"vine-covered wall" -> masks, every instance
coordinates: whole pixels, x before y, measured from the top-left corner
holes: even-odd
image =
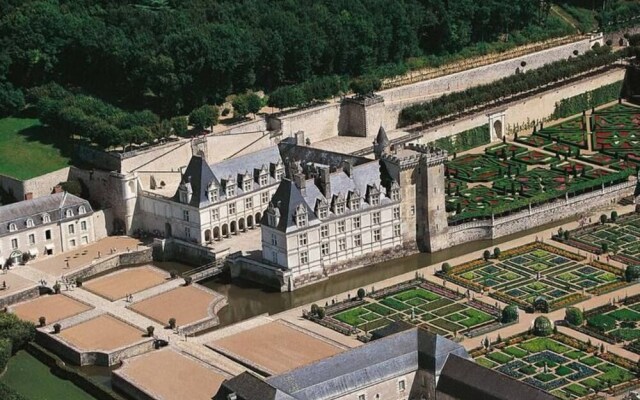
[[[555,119],[562,118],[577,114],[592,108],[617,99],[620,95],[622,87],[623,81],[619,81],[579,95],[570,98],[564,99],[556,104],[554,112],[552,116]]]
[[[482,126],[467,130],[459,133],[455,135],[438,139],[435,142],[435,146],[445,150],[450,153],[464,151],[490,143],[490,136],[489,125],[487,124]]]

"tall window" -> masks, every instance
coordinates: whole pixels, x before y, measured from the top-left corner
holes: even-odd
[[[226,192],[226,196],[229,197],[235,196],[235,184],[231,183],[227,183]]]
[[[78,211],[79,215],[82,215],[86,213],[86,209],[85,206],[80,206]]]
[[[322,226],[320,232],[321,238],[325,238],[329,236],[329,228],[326,224],[325,226]]]
[[[219,209],[213,209],[211,213],[212,217],[212,220],[218,220],[219,218]]]
[[[304,234],[300,234],[298,237],[299,246],[306,246],[308,242],[308,238],[306,233],[302,233]]]
[[[259,178],[259,182],[260,186],[266,186],[268,183],[268,176],[265,172],[264,174],[261,174]]]
[[[43,213],[42,218],[43,223],[50,223],[51,221],[50,219],[50,215],[48,214],[44,214]]]
[[[188,222],[189,220],[189,211],[187,210],[183,210],[183,220]]]
[[[27,218],[26,225],[29,229],[30,228],[34,227],[34,222],[30,217],[28,220]]]
[[[296,209],[295,214],[295,218],[296,224],[298,227],[302,227],[307,226],[307,212],[303,204],[299,204]]]
[[[354,198],[350,200],[350,206],[349,206],[351,210],[358,210],[360,207],[360,199],[358,198]]]
[[[81,229],[82,231],[86,231],[87,229],[87,222],[85,221],[81,221]]]
[[[380,224],[381,218],[381,216],[380,212],[375,212],[372,214],[372,218],[373,224]]]
[[[68,227],[68,233],[70,234],[74,234],[75,232],[75,228],[73,224],[69,224]]]
[[[65,217],[69,218],[74,216],[73,211],[71,209],[67,209],[65,213]]]
[[[346,229],[345,228],[345,224],[346,226],[344,219],[343,221],[339,221],[337,224],[337,229],[338,233],[344,233]]]
[[[253,206],[253,199],[250,197],[245,199],[245,208],[247,209],[251,209]]]
[[[28,238],[29,240],[29,244],[31,245],[35,244],[35,234],[29,234]]]
[[[376,243],[377,242],[381,240],[381,234],[380,229],[375,229],[373,232],[373,239]]]
[[[51,230],[46,230],[45,233],[45,240],[51,240],[52,236],[51,234]]]
[[[394,237],[399,237],[401,234],[401,226],[399,224],[395,224],[393,228]]]
[[[324,256],[328,256],[330,251],[329,247],[329,243],[322,243],[321,248],[321,255]]]
[[[398,381],[398,391],[400,392],[404,392],[406,389],[406,384],[405,380],[402,380]]]
[[[275,178],[278,182],[279,181],[281,180],[284,174],[284,170],[285,169],[281,168],[277,170],[276,169]]]
[[[336,204],[336,214],[341,215],[339,214],[344,214],[345,210],[345,206],[344,202],[341,202]]]
[[[318,217],[322,219],[327,218],[328,214],[328,209],[326,206],[322,206],[318,208]]]
[[[18,240],[17,238],[13,238],[12,240],[11,238],[11,243],[12,249],[17,249],[18,247]]]
[[[243,190],[244,192],[248,192],[252,190],[252,183],[250,179],[246,176],[243,179]]]
[[[189,227],[185,227],[185,237],[187,238],[191,238],[191,229]]]
[[[338,247],[340,251],[345,251],[346,249],[346,239],[344,238],[340,238],[338,241]]]
[[[231,203],[229,204],[228,205],[228,214],[235,214],[236,212],[236,205],[235,203]]]
[[[218,189],[215,187],[210,187],[208,193],[210,202],[217,202],[218,200]]]
[[[76,245],[76,241],[75,239],[71,239],[70,241],[70,245],[71,247],[75,247]]]
[[[400,219],[400,207],[396,207],[394,208],[393,209],[393,218],[397,220],[398,219]]]
[[[353,238],[353,243],[354,247],[359,247],[362,245],[361,236],[360,234],[355,234]]]
[[[269,201],[269,194],[268,192],[265,192],[261,193],[261,203],[264,204],[268,203]]]
[[[308,252],[306,251],[302,251],[304,252],[300,252],[299,257],[300,264],[307,264],[309,260],[308,259]]]
[[[274,234],[272,234],[271,237],[271,244],[275,246],[277,246],[277,236]]]
[[[353,220],[353,228],[355,229],[359,229],[361,226],[361,218],[359,217],[354,217]]]

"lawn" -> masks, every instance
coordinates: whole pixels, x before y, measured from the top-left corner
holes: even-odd
[[[7,175],[21,180],[25,180],[63,168],[70,165],[70,159],[65,156],[70,147],[67,139],[55,144],[55,137],[50,130],[42,126],[37,119],[15,118],[2,118],[0,122],[0,174]]]
[[[28,399],[33,400],[57,400],[61,399],[70,400],[95,400],[94,397],[83,391],[72,383],[61,379],[52,374],[47,366],[25,351],[20,351],[10,359],[7,371],[0,379],[1,382],[9,386]]]
[[[545,350],[549,350],[554,352],[560,354],[567,352],[570,348],[558,342],[548,338],[541,337],[526,342],[519,345],[523,349],[532,353],[536,353],[541,352]]]

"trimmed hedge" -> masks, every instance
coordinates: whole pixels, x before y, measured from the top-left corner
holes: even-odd
[[[490,143],[490,134],[489,125],[487,124],[482,126],[470,129],[448,137],[437,139],[435,142],[435,146],[445,150],[449,153],[464,151]]]
[[[5,400],[30,400],[16,392],[15,390],[5,384],[0,382],[0,399]]]
[[[611,84],[606,85],[594,90],[586,92],[576,96],[562,100],[555,105],[555,109],[552,117],[556,119],[562,118],[577,114],[597,106],[617,99],[620,95],[622,87],[623,81],[619,81]]]
[[[469,109],[503,98],[538,88],[549,83],[559,81],[593,69],[609,65],[621,57],[633,54],[633,50],[624,50],[612,53],[607,45],[585,53],[569,60],[560,60],[526,72],[509,76],[489,84],[473,87],[463,91],[444,95],[432,101],[420,103],[403,109],[400,114],[399,127],[403,127],[416,123],[426,123],[442,117],[463,112]]]
[[[0,374],[4,371],[12,354],[11,349],[12,351],[12,345],[11,340],[5,338],[0,340]]]

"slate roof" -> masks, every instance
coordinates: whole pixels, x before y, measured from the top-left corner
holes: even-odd
[[[442,393],[457,399],[490,400],[511,400],[515,399],[522,400],[552,400],[556,398],[550,394],[525,383],[479,365],[474,362],[455,355],[450,355],[445,365],[440,376],[437,387],[437,392]]]
[[[376,330],[372,332],[372,340],[376,340],[398,333],[411,329],[416,326],[404,320],[400,320],[392,323],[382,328]]]
[[[440,369],[449,353],[453,352],[463,357],[469,357],[464,348],[456,343],[421,329],[414,328],[370,343],[365,345],[268,379],[267,382],[274,387],[298,399],[317,399],[332,398],[370,386],[375,383],[421,369],[429,369],[430,365]]]
[[[385,129],[381,126],[380,126],[376,139],[376,143],[380,146],[382,147],[386,147],[390,142],[386,133]]]
[[[267,383],[262,379],[249,372],[244,372],[231,379],[224,381],[219,390],[213,398],[213,400],[228,400],[228,395],[233,393],[237,396],[237,400],[282,400],[295,399],[292,397],[283,393]]]
[[[288,178],[284,178],[281,182],[273,196],[271,202],[280,211],[280,216],[278,224],[275,228],[284,232],[288,232],[297,228],[295,218],[295,214],[299,204],[306,210],[308,219],[307,226],[312,226],[318,224],[319,220],[303,196],[299,188]],[[264,213],[262,220],[262,224],[267,224],[268,218],[268,213]]]
[[[333,167],[333,169],[340,167],[345,160],[354,166],[370,162],[371,160],[367,158],[336,152],[309,147],[296,144],[290,137],[278,143],[278,147],[282,159],[284,163],[295,161],[300,161],[306,163],[320,164]]]
[[[264,166],[268,170],[267,186],[276,184],[275,174],[272,170],[274,165],[281,161],[280,154],[276,145],[264,149],[217,163],[209,165],[202,156],[193,155],[182,176],[181,184],[172,199],[178,202],[180,201],[180,187],[192,190],[192,196],[189,205],[200,208],[211,205],[207,193],[209,185],[213,182],[218,188],[218,202],[226,200],[226,192],[224,184],[230,177],[236,181],[235,198],[244,194],[242,182],[239,177],[248,174],[254,182],[251,191],[259,189],[259,175],[255,173]]]
[[[85,215],[90,215],[93,211],[88,201],[66,192],[60,192],[30,200],[26,200],[0,207],[0,236],[11,233],[16,233],[9,231],[9,224],[14,223],[18,231],[31,228],[27,228],[27,220],[31,218],[35,227],[50,224],[44,222],[42,217],[45,213],[49,214],[51,223],[55,223],[66,219],[77,218],[80,206],[84,206],[85,210]],[[73,217],[65,217],[67,209],[73,210]]]

